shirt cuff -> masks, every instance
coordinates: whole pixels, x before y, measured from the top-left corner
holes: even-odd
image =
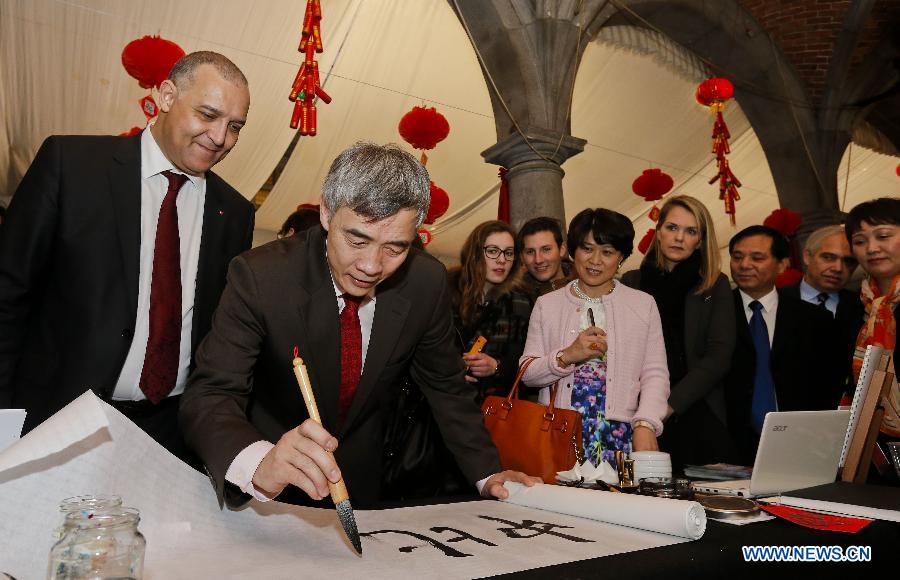
[[[475,483],[475,485],[480,496],[481,494],[482,496],[482,491],[486,483],[494,474],[491,475],[480,480]]]
[[[258,501],[265,502],[272,499],[256,489],[252,481],[258,467],[265,456],[275,446],[270,441],[261,440],[250,445],[241,451],[234,459],[226,472],[225,480],[235,485]]]

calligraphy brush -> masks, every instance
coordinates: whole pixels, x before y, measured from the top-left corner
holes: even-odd
[[[342,478],[336,483],[328,482],[331,497],[335,505],[338,516],[344,531],[357,553],[362,555],[362,549],[360,537],[353,510],[349,498],[349,494]],[[293,361],[294,372],[301,390],[309,416],[321,425],[322,423],[306,369],[301,358],[295,357]]]

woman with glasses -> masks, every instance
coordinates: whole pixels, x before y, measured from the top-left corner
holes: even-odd
[[[523,379],[528,386],[540,388],[540,402],[548,403],[552,384],[558,383],[556,407],[577,409],[582,415],[582,430],[585,458],[596,466],[601,461],[613,462],[614,451],[658,450],[657,438],[662,432],[669,393],[669,378],[659,312],[652,296],[617,283],[614,278],[623,261],[633,252],[634,227],[627,217],[607,209],[586,209],[575,216],[569,226],[567,243],[573,256],[576,278],[566,286],[537,298],[531,318],[523,358],[537,358],[526,370]]]
[[[463,360],[467,368],[466,379],[477,388],[479,404],[488,394],[507,394],[516,375],[518,361],[524,346],[532,303],[521,282],[519,268],[518,252],[515,246],[515,231],[506,223],[499,221],[488,221],[477,226],[467,238],[462,248],[460,258],[461,266],[448,273],[456,327],[459,333]],[[479,335],[488,340],[480,353],[468,354]]]
[[[725,405],[723,380],[731,365],[731,357],[736,344],[734,303],[728,279],[720,272],[719,249],[712,219],[706,207],[694,197],[680,195],[669,198],[662,207],[653,241],[639,269],[625,273],[621,278],[624,284],[651,294],[655,299],[661,317],[671,389],[668,405],[665,434],[659,442],[662,449],[670,453],[676,470],[686,464],[701,465],[710,463],[735,461],[736,452],[725,424]]]

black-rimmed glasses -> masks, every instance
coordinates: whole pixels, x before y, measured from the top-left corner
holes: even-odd
[[[499,247],[492,245],[483,247],[483,250],[486,257],[492,259],[497,259],[502,253],[507,260],[512,261],[515,257],[515,251],[512,247],[502,251]]]

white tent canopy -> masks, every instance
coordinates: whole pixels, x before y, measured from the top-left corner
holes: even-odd
[[[284,154],[294,134],[288,125],[293,105],[286,97],[302,56],[296,50],[306,2],[295,0],[130,0],[0,0],[0,124],[0,201],[7,201],[43,139],[52,134],[119,133],[145,121],[136,101],[147,94],[123,69],[119,57],[126,43],[147,34],[160,34],[188,51],[207,49],[226,54],[244,71],[250,81],[252,104],[249,118],[236,149],[215,170],[249,199],[255,195]],[[496,166],[485,164],[479,153],[496,142],[493,114],[485,81],[464,29],[445,0],[322,0],[324,52],[318,56],[323,83],[334,102],[319,105],[319,136],[301,139],[277,184],[257,213],[258,240],[271,239],[285,217],[300,203],[317,202],[320,186],[331,161],[341,149],[358,140],[403,143],[396,129],[401,116],[415,105],[435,106],[450,121],[450,136],[429,154],[428,168],[434,181],[451,195],[450,211],[434,226],[435,239],[428,250],[451,261],[474,224],[496,217],[498,180]],[[652,205],[631,193],[631,183],[645,168],[659,167],[674,177],[675,191],[700,197],[714,214],[721,246],[735,232],[724,215],[716,186],[706,183],[715,172],[709,141],[712,119],[692,98],[697,82],[679,67],[663,66],[651,57],[594,41],[586,50],[574,87],[571,134],[588,140],[585,151],[563,164],[567,219],[586,206],[606,206],[634,219],[638,240],[651,225],[646,215]],[[763,150],[737,104],[731,103],[725,113],[732,135],[731,167],[743,183],[737,209],[737,228],[762,221],[779,203]],[[847,153],[839,173],[839,191],[845,210],[864,199],[900,193],[896,159],[853,146],[848,174]]]

